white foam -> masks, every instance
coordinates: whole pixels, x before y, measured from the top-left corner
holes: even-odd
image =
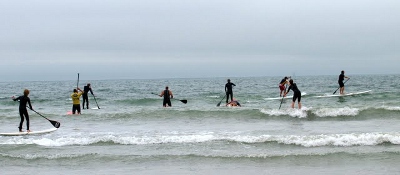
[[[5,140],[2,140],[1,144],[15,144],[19,145],[32,144],[54,147],[76,145],[87,145],[105,142],[110,142],[115,144],[132,145],[162,144],[177,143],[199,143],[225,140],[229,141],[249,143],[278,142],[276,143],[291,145],[297,145],[307,147],[336,146],[341,146],[376,145],[388,142],[393,144],[400,145],[400,133],[361,133],[339,134],[301,135],[249,135],[237,133],[206,133],[186,134],[182,133],[178,134],[171,134],[149,135],[138,135],[116,134],[83,135],[67,136],[55,139],[39,138],[30,138],[16,137]]]
[[[314,112],[313,112],[316,116],[321,117],[329,117],[346,116],[354,116],[358,115],[360,110],[357,108],[343,107],[345,108],[326,108],[318,109]]]
[[[2,153],[0,153],[1,156],[5,157],[20,158],[29,160],[41,158],[50,159],[70,158],[83,157],[84,157],[88,155],[92,155],[92,153],[88,154],[50,154],[46,155],[36,154],[25,154],[17,155]]]
[[[313,108],[303,107],[302,108],[302,109],[291,108],[283,109],[261,109],[260,112],[273,116],[275,116],[288,115],[292,117],[305,118],[307,117],[307,111],[311,110]]]
[[[387,142],[398,145],[400,144],[400,133],[362,133],[360,134],[354,133],[350,134],[333,134],[327,135],[323,134],[319,135],[304,136],[294,135],[286,135],[288,136],[280,135],[272,136],[274,135],[249,136],[233,136],[230,140],[239,142],[252,143],[275,142],[286,144],[292,144],[307,147],[335,146],[354,146],[361,145],[365,146],[376,145],[381,144]]]
[[[383,109],[393,111],[400,111],[400,107],[396,106],[383,106],[379,108],[376,109]]]

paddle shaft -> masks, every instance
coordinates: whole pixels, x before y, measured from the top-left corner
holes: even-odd
[[[79,86],[79,74],[78,72],[77,85],[77,89]]]
[[[32,109],[27,106],[27,108],[28,108],[37,114],[46,119],[56,128],[59,128],[60,127],[60,123],[56,121],[51,120],[47,118],[33,109]]]
[[[96,103],[96,104],[98,108],[99,110],[100,108],[94,95],[92,94]]]
[[[336,89],[333,93],[334,95],[337,91],[338,90],[340,89],[340,87]],[[349,78],[342,84],[344,84],[351,78]]]
[[[225,93],[225,95],[217,105],[218,108],[220,105],[227,95]]]
[[[287,84],[285,87],[284,94],[281,100],[279,108],[280,109],[284,98],[285,96],[286,91],[287,87]],[[289,78],[291,78],[290,76]]]

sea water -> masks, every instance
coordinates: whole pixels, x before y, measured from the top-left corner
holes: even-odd
[[[234,97],[241,103],[242,107],[225,107],[224,88],[227,78],[169,79],[134,80],[80,80],[81,89],[87,83],[91,83],[96,100],[89,94],[90,108],[101,108],[97,109],[82,110],[82,115],[66,115],[73,108],[70,96],[77,82],[71,81],[0,82],[0,132],[17,132],[19,122],[18,103],[11,100],[12,96],[22,95],[24,88],[29,89],[33,108],[43,116],[61,123],[61,127],[56,131],[48,134],[20,136],[0,136],[0,158],[1,174],[223,174],[399,174],[400,148],[400,135],[399,131],[400,115],[400,75],[352,75],[350,80],[345,84],[345,93],[372,90],[364,94],[340,97],[320,98],[315,97],[332,93],[338,88],[336,76],[304,76],[292,77],[301,91],[307,93],[302,98],[302,109],[291,109],[291,99],[265,100],[269,98],[279,97],[278,84],[283,77],[229,77],[236,85],[233,90]],[[43,130],[53,127],[50,122],[30,110],[31,130]],[[162,108],[162,98],[151,93],[159,94],[168,85],[175,97],[170,108]],[[183,98],[187,100],[187,104],[182,103]],[[222,100],[221,107],[216,106]]]

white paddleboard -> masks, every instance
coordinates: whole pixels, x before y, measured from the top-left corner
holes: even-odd
[[[320,96],[314,96],[319,98],[328,97],[336,97],[347,96],[358,95],[368,93],[372,91],[373,90],[366,90],[368,91],[363,91],[351,93],[346,93],[342,95],[340,94],[327,94]]]
[[[275,97],[271,98],[266,98],[263,100],[281,100],[282,98],[282,97]],[[285,99],[289,98],[293,98],[293,95],[288,95],[290,96],[283,97]],[[308,93],[305,92],[302,92],[301,95],[304,96]]]
[[[49,133],[57,130],[57,128],[53,128],[49,129],[40,131],[36,131],[26,132],[27,131],[22,132],[18,132],[4,133],[0,133],[0,136],[13,136],[28,135],[43,134]]]

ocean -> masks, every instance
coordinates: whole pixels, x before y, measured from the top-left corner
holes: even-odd
[[[172,174],[207,174],[230,175],[255,174],[386,174],[400,174],[400,135],[399,131],[400,115],[400,75],[347,75],[351,78],[345,85],[345,93],[372,90],[367,93],[349,96],[331,97],[317,97],[332,94],[338,87],[337,81],[338,75],[326,76],[292,76],[299,89],[305,94],[302,98],[302,109],[291,109],[291,99],[280,100],[278,84],[283,77],[241,77],[181,79],[119,80],[80,80],[78,85],[82,88],[87,83],[91,83],[96,100],[90,95],[90,107],[99,109],[82,110],[82,115],[66,115],[73,108],[70,96],[77,83],[76,81],[62,81],[0,82],[0,132],[17,132],[19,122],[18,103],[11,100],[12,96],[21,96],[25,87],[31,91],[30,96],[34,110],[51,120],[60,121],[61,127],[55,132],[39,135],[11,136],[0,136],[0,163],[2,175],[15,174]],[[234,97],[241,103],[242,107],[225,107],[224,88],[227,78],[237,85],[233,89]],[[45,130],[53,127],[52,123],[30,110],[31,131]],[[170,108],[162,108],[162,98],[151,93],[159,93],[168,85],[175,97]],[[187,99],[187,104],[181,103],[181,99]],[[222,100],[221,107],[215,106]]]

